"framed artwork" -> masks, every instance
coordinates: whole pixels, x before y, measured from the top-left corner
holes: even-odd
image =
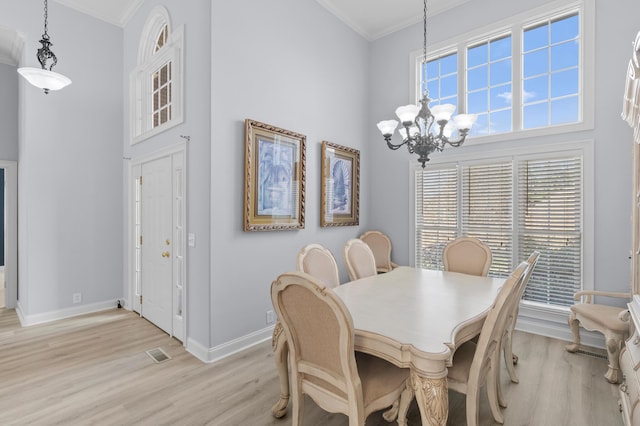
[[[323,141],[322,145],[321,186],[321,227],[342,226],[353,226],[359,224],[359,150],[354,149]]]
[[[244,194],[244,231],[263,231],[303,229],[305,222],[305,150],[306,136],[253,120],[245,119],[245,171]]]

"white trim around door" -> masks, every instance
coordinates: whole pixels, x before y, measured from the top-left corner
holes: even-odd
[[[141,257],[143,246],[140,245],[141,213],[140,181],[143,165],[164,158],[171,158],[172,188],[172,224],[173,232],[172,273],[172,320],[169,327],[168,334],[187,344],[187,320],[188,316],[187,307],[186,241],[187,169],[187,151],[186,144],[182,143],[167,149],[156,152],[150,155],[129,160],[129,165],[126,171],[128,175],[126,179],[127,184],[128,202],[126,208],[126,215],[128,224],[125,247],[126,256],[127,274],[125,293],[128,298],[128,303],[124,302],[126,308],[138,312],[144,317],[144,296],[141,292],[142,275],[141,264]]]

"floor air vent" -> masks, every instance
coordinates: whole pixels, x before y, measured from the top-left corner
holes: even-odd
[[[157,348],[146,351],[146,352],[154,361],[156,363],[161,363],[167,361],[171,359],[171,357],[164,352],[161,348]]]
[[[575,353],[588,356],[595,358],[601,359],[608,360],[607,354],[603,354],[585,350],[581,349],[578,349]]]

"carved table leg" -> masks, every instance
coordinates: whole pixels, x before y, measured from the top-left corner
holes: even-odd
[[[448,397],[447,380],[446,376],[439,378],[422,377],[412,370],[411,373],[411,380],[417,403],[420,410],[422,425],[429,426],[446,426],[448,417]]]
[[[578,321],[574,312],[571,313],[568,319],[568,323],[572,332],[573,336],[573,343],[565,346],[566,350],[572,353],[576,352],[579,348],[580,344],[579,325],[579,321]]]
[[[280,383],[280,398],[272,408],[272,415],[276,418],[281,418],[286,414],[289,397],[288,354],[288,346],[282,325],[278,321],[274,328],[272,340],[272,347],[274,352],[274,356],[279,375]]]

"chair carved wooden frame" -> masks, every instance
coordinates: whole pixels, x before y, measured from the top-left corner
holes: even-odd
[[[622,346],[629,335],[628,317],[626,308],[592,303],[594,296],[630,299],[632,294],[616,292],[593,291],[592,290],[575,292],[574,299],[581,302],[573,305],[568,320],[573,336],[573,343],[566,346],[568,352],[576,352],[580,346],[579,324],[588,331],[598,331],[604,335],[608,359],[608,369],[604,378],[611,383],[618,383],[621,377],[619,357]]]
[[[377,270],[374,254],[368,244],[359,239],[350,239],[345,244],[343,248],[343,254],[344,260],[350,280],[354,281],[355,280],[369,276],[376,275],[378,271]]]
[[[398,265],[391,261],[392,244],[390,238],[385,234],[380,231],[374,230],[370,230],[361,235],[359,238],[363,241],[370,247],[375,259],[377,271],[379,273],[388,272],[397,267]]]
[[[340,285],[338,266],[334,256],[330,250],[319,244],[312,243],[305,246],[301,249],[297,256],[296,262],[297,270],[311,275],[322,281],[327,288],[332,288]],[[288,403],[290,398],[289,387],[289,376],[287,367],[289,350],[283,327],[278,319],[275,325],[272,337],[272,347],[276,361],[276,365],[278,369],[280,385],[280,396],[277,402],[272,406],[272,415],[276,418],[281,418],[286,414]]]
[[[534,251],[527,260],[529,267],[523,278],[523,281],[516,296],[516,302],[513,303],[508,317],[502,344],[503,352],[506,368],[512,382],[517,384],[519,381],[514,367],[518,362],[518,356],[513,353],[512,345],[513,339],[512,337],[518,317],[520,302],[527,285],[539,260],[540,252]],[[503,400],[502,396],[500,395],[501,399]]]

